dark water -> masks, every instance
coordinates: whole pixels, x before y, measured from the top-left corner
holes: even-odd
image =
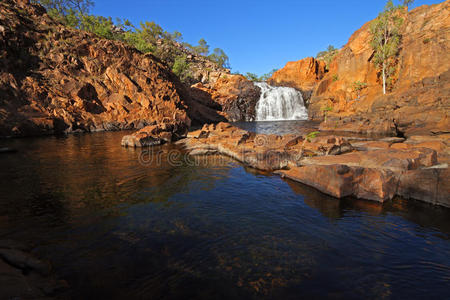
[[[218,157],[185,161],[177,148],[166,146],[155,149],[154,155],[159,158],[149,162],[149,155],[142,155],[140,150],[124,149],[119,146],[123,133],[99,133],[88,135],[0,141],[0,145],[18,148],[18,153],[0,154],[0,239],[10,238],[35,244],[33,253],[51,262],[58,277],[67,280],[71,288],[64,296],[79,299],[177,299],[263,298],[278,299],[321,298],[346,299],[362,298],[377,299],[450,299],[450,210],[411,201],[396,200],[381,206],[375,203],[348,199],[339,201],[302,185],[248,169],[231,160]]]

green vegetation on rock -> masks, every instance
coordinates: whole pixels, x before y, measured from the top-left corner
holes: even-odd
[[[172,71],[183,81],[190,77],[189,70],[189,64],[186,59],[186,56],[184,55],[180,56],[177,56],[172,67]]]
[[[98,16],[89,14],[90,8],[95,4],[90,0],[33,0],[33,2],[38,3],[45,7],[52,18],[68,26],[78,29],[88,31],[94,33],[103,38],[114,40],[119,40],[127,43],[144,53],[151,53],[159,58],[163,61],[183,80],[189,78],[189,65],[187,61],[186,51],[190,51],[194,54],[201,56],[217,65],[220,68],[230,68],[229,59],[222,49],[216,48],[210,54],[210,47],[204,38],[199,40],[198,45],[194,46],[187,43],[182,42],[183,38],[181,33],[177,31],[171,32],[167,32],[159,25],[152,21],[140,22],[139,26],[135,26],[128,20],[124,20],[118,19],[113,21],[111,17]]]
[[[392,0],[389,0],[386,5],[383,12],[380,13],[377,19],[372,22],[370,31],[372,35],[371,45],[374,51],[373,63],[375,64],[381,73],[383,88],[383,93],[386,94],[386,90],[392,87],[393,81],[393,77],[396,71],[397,59],[401,39],[400,28],[404,20],[400,17],[400,9],[404,6],[395,6]]]
[[[353,84],[353,91],[357,93],[357,97],[359,100],[361,92],[361,91],[366,88],[368,87],[367,83],[359,81],[355,81]]]
[[[331,63],[333,59],[339,51],[339,50],[334,47],[333,45],[329,45],[327,48],[327,50],[319,52],[316,56],[316,59],[322,60],[326,62],[327,69],[329,68],[329,64]]]
[[[248,80],[256,82],[261,82],[266,81],[270,78],[272,77],[273,73],[274,73],[279,69],[272,69],[271,71],[260,76],[256,75],[258,74],[248,72],[244,75]]]

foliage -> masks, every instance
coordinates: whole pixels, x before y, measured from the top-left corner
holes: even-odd
[[[327,120],[328,112],[331,112],[333,109],[333,107],[329,106],[325,106],[327,107],[322,107],[322,109],[321,109],[323,113],[324,117],[324,118],[325,123]]]
[[[256,82],[260,81],[260,77],[257,74],[248,72],[244,75],[248,80]]]
[[[339,76],[336,74],[334,74],[332,78],[333,82],[335,82],[339,80]]]
[[[197,46],[193,46],[183,42],[182,34],[178,31],[170,32],[165,31],[161,26],[152,21],[140,22],[138,27],[134,26],[130,21],[126,20],[123,21],[119,19],[114,22],[111,17],[107,17],[91,15],[89,13],[90,8],[95,4],[90,0],[33,0],[33,2],[39,3],[45,7],[52,18],[68,26],[75,28],[92,32],[103,38],[114,40],[120,40],[133,46],[140,51],[144,53],[150,52],[167,62],[171,68],[177,70],[180,74],[184,74],[184,68],[189,65],[186,61],[186,57],[183,52],[179,47],[183,46],[198,55],[202,55],[219,66],[225,68],[229,68],[230,66],[228,57],[222,49],[216,47],[210,55],[209,46],[205,39],[200,39]],[[158,49],[162,45],[166,45],[169,49],[168,53],[163,53],[162,49]]]
[[[258,74],[248,72],[244,75],[248,80],[256,82],[261,82],[266,81],[270,78],[272,77],[273,73],[274,73],[279,69],[273,69],[273,70],[260,76],[256,75]]]
[[[88,14],[89,10],[95,4],[90,0],[33,0],[33,2],[38,3],[45,7],[49,15],[55,19],[69,26],[76,27],[80,26],[81,20],[81,16],[84,16]]]
[[[353,91],[357,93],[357,97],[360,98],[360,94],[363,89],[367,88],[367,83],[359,81],[355,81],[353,84]]]
[[[383,84],[383,93],[386,94],[386,89],[392,85],[392,77],[396,70],[396,57],[399,51],[399,48],[401,36],[399,32],[403,21],[403,19],[399,17],[399,9],[402,6],[395,6],[392,0],[389,0],[386,5],[384,11],[380,13],[377,19],[372,22],[370,31],[372,35],[371,45],[374,51],[373,62],[381,72]]]
[[[339,51],[338,49],[331,45],[330,44],[327,48],[327,50],[319,52],[316,56],[316,59],[324,60],[326,63],[328,68],[333,59]]]
[[[84,30],[92,32],[104,38],[110,39],[114,39],[116,38],[114,34],[112,29],[114,24],[111,18],[107,18],[100,16],[89,15],[85,15],[81,17],[80,24],[80,28]]]
[[[409,7],[414,1],[415,0],[403,0],[403,6],[407,7],[408,9]]]
[[[311,132],[306,135],[306,139],[308,142],[312,142],[310,141],[318,136],[317,135],[321,132],[317,131],[313,131],[315,132]]]
[[[183,81],[190,77],[189,70],[189,64],[186,59],[186,56],[184,55],[180,56],[177,56],[175,59],[172,69],[173,72]]]
[[[192,47],[193,52],[199,55],[207,56],[209,52],[209,46],[206,41],[206,40],[202,38],[198,41],[198,45],[194,47]]]
[[[260,81],[266,81],[271,78],[273,74],[277,71],[279,70],[277,69],[273,69],[269,72],[264,74],[260,77]]]
[[[229,59],[228,57],[223,50],[219,48],[215,48],[213,51],[213,53],[208,56],[209,59],[214,62],[219,66],[225,68],[230,68]]]

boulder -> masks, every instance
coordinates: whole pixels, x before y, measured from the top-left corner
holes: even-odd
[[[160,123],[162,124],[147,126],[136,132],[130,135],[127,135],[122,138],[121,145],[125,147],[147,147],[161,145],[165,143],[169,143],[177,140],[181,138],[186,136],[187,131],[187,127],[182,123],[175,124],[169,123]]]

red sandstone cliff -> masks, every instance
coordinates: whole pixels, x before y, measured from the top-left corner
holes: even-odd
[[[268,81],[269,84],[281,86],[287,86],[295,88],[301,91],[305,94],[312,91],[316,85],[324,76],[326,72],[326,62],[309,57],[301,60],[287,63],[285,67],[275,72]]]
[[[114,130],[140,128],[146,125],[157,123],[171,123],[175,134],[183,135],[190,124],[185,101],[189,99],[178,79],[161,63],[151,55],[144,55],[135,49],[123,43],[99,38],[93,34],[68,28],[52,20],[40,5],[31,5],[26,1],[4,0],[0,5],[0,136],[18,136],[64,132]]]
[[[387,95],[383,95],[377,71],[372,61],[373,51],[370,45],[370,21],[352,35],[348,42],[339,52],[330,65],[329,70],[315,87],[309,106],[309,112],[312,119],[323,119],[325,112],[328,120],[322,124],[321,128],[327,130],[342,130],[360,132],[386,133],[394,135],[433,134],[446,133],[450,131],[449,111],[450,105],[450,1],[448,0],[440,4],[419,7],[403,15],[404,23],[401,32],[403,37],[398,60],[397,78],[393,88]],[[301,90],[303,81],[310,84],[316,76],[311,65],[297,62],[302,69],[293,71],[289,64],[277,73],[278,80],[289,84],[296,83]],[[368,84],[359,94],[353,89],[356,81]],[[326,112],[326,107],[332,111]]]

